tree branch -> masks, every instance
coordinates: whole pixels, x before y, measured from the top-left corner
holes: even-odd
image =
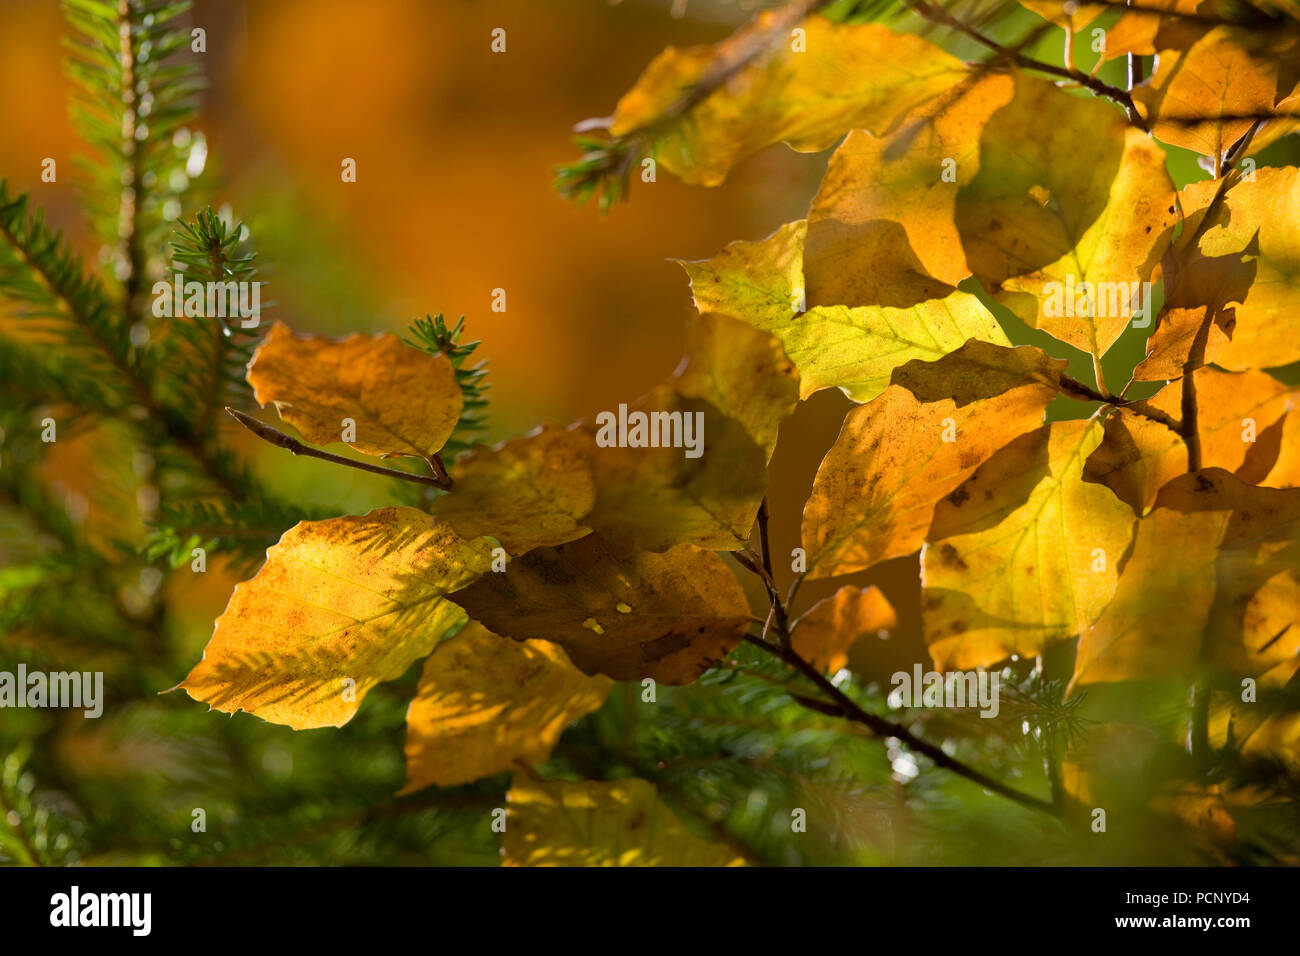
[[[393,469],[354,460],[309,446],[263,422],[233,408],[226,407],[226,411],[256,436],[273,445],[287,450],[296,455],[304,455],[359,470],[447,490],[453,486],[450,477],[441,478]],[[441,474],[446,475],[445,468]],[[431,459],[437,459],[435,454]]]

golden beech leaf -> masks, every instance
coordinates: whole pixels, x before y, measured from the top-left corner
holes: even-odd
[[[583,520],[595,504],[596,492],[588,439],[577,431],[546,425],[530,434],[492,448],[481,446],[457,458],[455,487],[434,502],[433,511],[464,537],[490,536],[496,538],[509,555],[517,556],[537,547],[564,544],[590,532]]]
[[[863,130],[853,130],[833,155],[808,216],[804,255],[804,270],[808,305],[888,306],[905,307],[927,299],[945,297],[969,274],[953,215],[958,188],[972,180],[979,169],[979,138],[986,120],[1013,97],[1014,83],[1007,75],[993,74],[979,78],[905,121],[894,134],[880,139]]]
[[[657,136],[656,161],[688,183],[717,186],[737,162],[771,144],[782,141],[803,152],[825,150],[849,130],[860,128],[883,134],[898,118],[957,83],[968,70],[962,62],[928,41],[912,34],[899,34],[879,24],[840,25],[815,15],[799,25],[801,36],[780,30],[774,49],[731,77],[682,119]],[[702,80],[735,70],[778,21],[779,13],[766,13],[721,43],[682,50],[670,47],[653,60],[632,89],[619,101],[610,131],[617,136],[651,125]]]
[[[1278,98],[1279,64],[1295,58],[1294,38],[1285,49],[1277,49],[1250,30],[1222,24],[1197,39],[1187,51],[1161,50],[1151,81],[1132,90],[1133,103],[1150,124],[1156,139],[1212,157],[1220,157],[1252,127],[1253,117],[1271,115]]]
[[[855,408],[846,416],[840,435],[819,468],[803,516],[802,541],[811,578],[859,572],[883,560],[915,552],[924,542],[936,505],[993,454],[1019,436],[1042,425],[1045,407],[1056,396],[1065,364],[1032,347],[1005,348],[973,340],[951,354],[932,363],[913,361],[894,370],[894,385],[867,404]]]
[[[647,677],[666,684],[689,684],[739,643],[750,623],[750,610],[742,587],[719,555],[683,544],[660,554],[631,550],[594,534],[557,548],[538,548],[512,562],[505,572],[488,574],[450,598],[493,632],[520,640],[537,638],[561,645],[575,665],[588,674],[603,674],[618,680],[640,680]]]
[[[441,642],[425,662],[418,689],[407,714],[406,762],[408,783],[400,793],[409,793],[430,785],[455,786],[518,767],[518,761],[534,766],[546,760],[568,724],[600,708],[612,684],[606,677],[589,677],[573,666],[560,646],[541,640],[516,641],[496,635],[472,620],[457,636]]]
[[[707,401],[685,397],[670,383],[659,386],[637,402],[576,427],[588,441],[597,492],[596,504],[583,522],[601,535],[649,551],[662,551],[683,543],[713,550],[735,550],[745,546],[767,485],[766,454],[742,423],[724,414]],[[687,436],[696,447],[676,447],[660,439],[657,447],[647,447],[651,435],[679,427],[685,443]]]
[[[1198,406],[1197,420],[1203,466],[1238,471],[1244,466],[1257,436],[1284,416],[1290,398],[1287,387],[1265,372],[1230,373],[1204,367],[1193,374]],[[1168,427],[1121,406],[1106,421],[1104,439],[1085,464],[1084,480],[1106,485],[1140,514],[1150,509],[1163,485],[1188,470],[1186,443]],[[1147,404],[1176,420],[1180,419],[1183,385],[1180,378],[1157,393]]]
[[[238,585],[199,662],[180,685],[192,697],[228,714],[241,710],[296,729],[344,725],[355,713],[364,695],[376,684],[397,677],[432,650],[444,632],[464,615],[443,597],[487,571],[491,564],[491,542],[465,539],[424,513],[407,507],[379,508],[365,515],[298,523],[268,550],[265,564],[253,579]]]
[[[986,122],[980,144],[979,173],[958,192],[955,215],[969,267],[990,291],[1025,322],[1098,357],[1111,346],[1142,307],[1151,308],[1144,286],[1160,259],[1176,218],[1175,195],[1162,150],[1145,134],[1129,126],[1123,114],[1102,100],[1072,95],[1043,80],[1017,74],[1015,98]]]
[[[792,624],[791,645],[798,654],[822,672],[836,672],[848,665],[848,650],[862,636],[896,627],[898,616],[881,591],[875,587],[860,588],[846,585],[837,590],[835,594],[816,603]]]
[[[505,866],[649,866],[704,867],[745,865],[745,860],[726,844],[701,838],[685,827],[658,797],[656,787],[643,779],[629,778],[616,781],[589,781],[535,780],[518,773],[507,796],[507,823],[503,840],[503,861]]]
[[[685,397],[704,400],[729,417],[741,423],[769,460],[775,451],[780,423],[793,412],[799,400],[799,376],[794,364],[786,355],[778,338],[741,320],[720,314],[708,314],[694,317],[687,326],[686,364],[673,380],[677,393]]]
[[[795,319],[805,300],[803,253],[807,230],[806,220],[798,220],[781,226],[765,239],[757,241],[732,241],[711,259],[696,261],[677,260],[689,277],[695,306],[700,314],[719,313],[738,318],[758,328],[778,333]]]
[[[839,387],[856,401],[867,402],[885,390],[894,368],[912,359],[929,360],[940,358],[972,338],[1008,347],[1010,343],[990,312],[972,294],[956,291],[942,299],[928,300],[907,308],[822,306],[799,312],[803,291],[801,246],[805,224],[792,222],[761,242],[733,242],[711,260],[682,263],[690,277],[696,307],[701,313],[720,312],[776,334],[799,371],[801,399],[827,387]]]
[[[1289,488],[1300,487],[1300,392],[1293,392],[1288,399],[1287,411],[1278,435],[1278,451],[1266,476],[1258,483],[1263,486],[1278,488]]]
[[[1011,655],[1033,656],[1049,642],[1073,637],[1098,618],[1114,593],[1118,564],[1130,541],[1134,522],[1132,511],[1105,488],[1082,481],[1083,462],[1102,439],[1102,425],[1094,419],[1056,422],[1018,438],[996,454],[938,505],[922,557],[922,617],[925,640],[939,670],[989,666]]]
[[[1274,667],[1289,645],[1272,646],[1300,616],[1300,589],[1294,586],[1300,567],[1300,489],[1280,490],[1250,486],[1223,469],[1212,468],[1175,478],[1162,489],[1152,512],[1139,522],[1133,552],[1125,564],[1114,600],[1094,626],[1083,631],[1072,687],[1123,681],[1190,680],[1200,667],[1227,671],[1234,679],[1261,674]]]
[[[1140,8],[1125,10],[1115,24],[1105,31],[1105,45],[1099,55],[1103,61],[1117,58],[1131,53],[1141,56],[1152,56],[1168,50],[1184,50],[1191,46],[1214,26],[1213,21],[1196,19],[1197,9],[1204,0],[1144,0]]]
[[[284,420],[294,426],[312,444],[323,445],[343,440],[346,418],[355,423],[355,438],[348,444],[357,451],[372,456],[410,456],[427,458],[443,447],[454,429],[463,408],[463,397],[448,359],[405,346],[397,336],[386,333],[370,337],[357,333],[340,340],[311,336],[296,336],[283,323],[276,323],[250,361],[247,378],[260,405],[274,403]]]
[[[1209,223],[1205,222],[1221,183],[1212,179],[1187,185],[1177,196],[1183,222],[1180,234],[1165,252],[1161,265],[1164,281],[1164,306],[1146,346],[1146,358],[1134,369],[1134,378],[1143,381],[1169,380],[1182,376],[1202,325],[1209,324],[1196,368],[1218,360],[1236,328],[1236,309],[1232,306],[1245,298],[1255,277],[1255,267],[1242,253],[1245,246],[1214,256],[1205,254],[1200,243],[1203,230],[1213,223],[1222,223],[1227,207],[1217,206]]]
[[[1192,336],[1203,321],[1206,307],[1212,309],[1214,325],[1204,359],[1234,371],[1277,367],[1300,361],[1300,168],[1286,167],[1256,169],[1253,180],[1242,180],[1227,190],[1217,207],[1212,203],[1218,185],[1212,181],[1187,186],[1180,198],[1187,218],[1184,235],[1198,233],[1207,215],[1211,217],[1194,247],[1180,247],[1174,275],[1165,277],[1173,305],[1184,312],[1164,316],[1148,344],[1146,359],[1135,372],[1135,378],[1150,380],[1173,377],[1186,362]]]

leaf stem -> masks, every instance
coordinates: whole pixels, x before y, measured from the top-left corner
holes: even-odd
[[[304,455],[359,470],[447,490],[452,487],[452,480],[448,477],[429,476],[384,467],[354,460],[309,446],[265,423],[251,416],[227,406],[226,411],[256,436],[273,445],[287,450],[296,455]],[[438,455],[432,455],[429,460],[437,459]],[[446,476],[445,468],[441,475]]]

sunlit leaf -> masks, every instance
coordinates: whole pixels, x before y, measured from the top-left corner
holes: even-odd
[[[349,444],[360,453],[376,456],[432,456],[447,442],[460,416],[464,402],[450,363],[445,356],[434,356],[403,344],[399,337],[388,333],[372,336],[355,333],[341,340],[294,335],[287,326],[276,322],[250,364],[247,377],[260,404],[274,403],[285,421],[296,427],[309,442],[320,445],[343,441],[348,421],[355,424],[355,436]]]
[[[238,585],[200,661],[180,685],[192,697],[229,714],[240,710],[298,729],[343,725],[354,715],[363,697],[375,684],[398,677],[413,663],[429,653],[446,630],[463,617],[461,609],[443,598],[490,568],[490,541],[465,539],[428,515],[411,508],[381,508],[364,515],[298,523],[268,550],[266,563],[253,579]]]
[[[407,715],[406,761],[408,783],[402,792],[411,792],[430,785],[454,786],[518,767],[519,761],[534,766],[546,760],[568,723],[600,708],[612,683],[604,677],[588,677],[572,665],[560,646],[541,640],[516,641],[493,634],[472,620],[458,635],[441,643],[425,662],[418,689]]]
[[[974,341],[933,363],[911,362],[894,371],[894,384],[879,397],[849,412],[836,442],[820,466],[804,510],[802,538],[811,577],[825,577],[865,570],[880,561],[917,551],[925,539],[936,505],[1000,448],[1042,424],[1044,409],[1057,393],[1064,364],[1031,347],[1011,349]]]
[[[1048,643],[1077,635],[1099,616],[1113,596],[1120,563],[1132,536],[1133,512],[1107,488],[1082,482],[1083,462],[1102,440],[1102,426],[1097,420],[1056,422],[1020,437],[991,458],[937,507],[923,556],[922,616],[925,640],[939,669],[989,666],[1011,655],[1034,656]]]

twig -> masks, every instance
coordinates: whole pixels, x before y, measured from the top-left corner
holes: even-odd
[[[834,685],[812,665],[790,648],[779,646],[748,634],[744,637],[748,642],[780,658],[814,683],[840,710],[845,718],[868,728],[875,736],[895,738],[909,748],[929,758],[937,765],[1023,806],[1059,817],[1062,813],[1050,803],[1014,789],[951,757],[943,749],[916,736],[907,727],[866,711]],[[823,714],[828,713],[827,704],[819,701],[813,709]],[[803,698],[794,697],[801,705],[808,706]]]
[[[442,468],[442,478],[393,469],[354,460],[309,446],[257,419],[230,407],[226,407],[227,412],[258,437],[271,444],[289,451],[293,454],[312,457],[347,467],[447,490],[452,487],[452,482]],[[437,460],[438,456],[433,454],[429,461]]]

